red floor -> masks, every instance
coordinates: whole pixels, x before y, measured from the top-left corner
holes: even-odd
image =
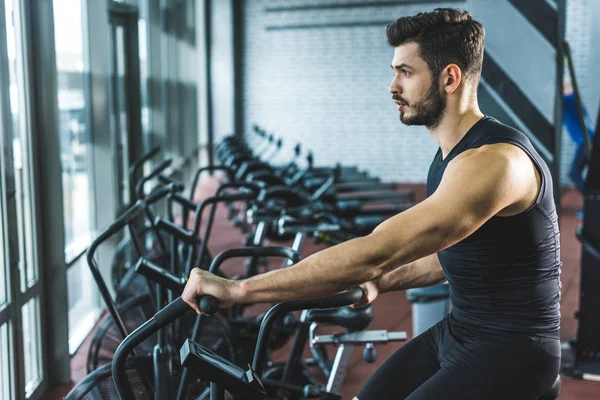
[[[575,236],[575,231],[580,221],[576,219],[575,214],[582,206],[582,199],[576,192],[566,191],[562,198],[562,211],[560,220],[562,259],[563,263],[562,274],[563,291],[561,305],[562,320],[561,339],[567,341],[576,335],[577,323],[573,315],[578,305],[579,297],[579,272],[580,246]],[[390,293],[381,296],[374,304],[376,315],[369,329],[382,329],[406,331],[411,338],[411,309],[404,293]],[[397,349],[397,344],[377,347],[378,360],[373,364],[367,364],[361,359],[362,351],[355,351],[343,388],[343,399],[352,399],[364,382],[389,355]],[[220,210],[209,247],[213,255],[225,249],[240,246],[241,236],[225,219],[224,210]],[[564,376],[560,400],[577,400],[600,399],[600,383],[574,380]],[[72,378],[75,383],[85,377],[85,361],[89,344],[89,337],[72,359]],[[61,399],[73,385],[66,385],[61,387],[52,388],[43,399]],[[319,248],[307,241],[306,256]],[[199,196],[206,196],[214,186],[212,181]],[[418,185],[417,190],[418,199],[422,199],[424,195],[424,188]],[[278,358],[285,358],[285,347],[274,355]]]

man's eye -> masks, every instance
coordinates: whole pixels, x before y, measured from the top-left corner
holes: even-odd
[[[401,71],[404,76],[409,76],[410,74],[410,72],[404,69],[401,70]]]

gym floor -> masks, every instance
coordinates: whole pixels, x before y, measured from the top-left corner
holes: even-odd
[[[560,220],[561,235],[562,279],[563,290],[561,304],[562,321],[561,338],[564,343],[576,336],[577,324],[574,314],[579,302],[580,260],[580,245],[575,236],[576,229],[580,222],[576,217],[576,212],[582,209],[582,197],[575,191],[567,191],[563,193],[561,201],[562,209]],[[375,311],[375,318],[369,329],[381,329],[406,331],[411,338],[411,308],[404,293],[389,293],[383,295],[374,303]],[[351,399],[359,390],[364,382],[387,357],[398,348],[394,345],[377,347],[378,360],[372,364],[365,363],[362,359],[362,351],[357,350],[353,355],[343,389],[342,399]],[[242,239],[240,232],[231,226],[225,217],[225,211],[221,209],[215,221],[214,233],[209,244],[213,255],[227,248],[239,247]],[[600,399],[600,382],[578,381],[563,376],[562,390],[559,400],[577,400]],[[71,360],[72,376],[73,383],[80,381],[86,374],[85,368],[87,352],[93,331]],[[49,400],[62,399],[72,385],[72,384],[51,388],[44,398]],[[217,183],[207,178],[203,183],[201,192],[197,194],[198,198],[204,198],[214,193]],[[423,200],[426,188],[422,185],[401,185],[401,188],[415,188],[418,200]],[[304,252],[304,257],[322,248],[307,240]],[[285,359],[289,345],[273,354],[276,359]],[[225,269],[230,268],[235,269],[235,266],[225,265]]]

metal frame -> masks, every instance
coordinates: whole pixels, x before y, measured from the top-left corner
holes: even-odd
[[[134,160],[138,159],[143,153],[143,136],[141,122],[141,85],[140,80],[138,20],[138,10],[137,6],[112,1],[108,3],[109,15],[109,27],[112,37],[112,26],[122,26],[124,30],[125,42],[125,50],[126,56],[125,60],[126,80],[126,95],[127,93],[126,105],[128,121],[128,159],[130,163]],[[130,181],[129,191],[130,199],[130,204],[135,198],[135,189]],[[123,166],[122,172],[117,169],[120,184],[122,178],[121,173],[127,174],[130,165]],[[111,43],[116,43],[116,39],[113,35]],[[116,102],[115,95],[116,94],[112,93],[113,102]],[[119,138],[115,137],[115,144],[119,142]],[[117,61],[113,60],[113,73],[115,70],[114,64]],[[111,54],[114,54],[114,49],[111,48]],[[119,204],[122,206],[128,206],[128,204]]]
[[[233,16],[233,46],[234,88],[241,88],[234,91],[234,115],[235,121],[234,123],[235,135],[241,138],[244,134],[244,116],[243,93],[241,89],[243,86],[243,59],[245,43],[244,21],[245,7],[245,2],[234,4],[232,12]]]
[[[561,196],[561,167],[562,159],[561,154],[563,130],[563,93],[564,63],[564,54],[562,44],[565,38],[566,22],[566,0],[557,0],[557,13],[558,17],[557,22],[556,40],[559,45],[556,48],[556,75],[554,127],[554,161],[552,165],[553,180],[554,186],[554,196],[557,213],[560,214],[561,208],[560,200]]]
[[[9,349],[12,351],[9,355],[10,370],[15,372],[16,376],[11,376],[10,389],[11,394],[15,395],[21,385],[22,380],[21,365],[15,365],[19,358],[16,353],[17,345],[14,341],[14,326],[20,324],[16,320],[17,316],[15,310],[15,297],[13,293],[15,286],[20,292],[19,274],[11,271],[18,271],[18,265],[13,265],[12,261],[14,253],[15,241],[10,239],[11,228],[16,226],[14,210],[7,210],[10,203],[5,196],[13,189],[9,186],[13,180],[5,166],[12,166],[12,137],[10,101],[8,84],[9,80],[6,31],[5,26],[5,7],[0,5],[0,147],[2,151],[0,151],[0,210],[2,223],[0,230],[2,239],[9,239],[0,241],[2,247],[2,262],[5,269],[7,302],[0,314],[0,326],[8,322]],[[15,279],[12,275],[17,275]]]
[[[67,324],[50,325],[46,318],[60,317],[61,303],[66,304],[66,292],[63,287],[62,294],[65,301],[61,301],[60,276],[49,286],[45,279],[46,273],[64,267],[64,246],[58,248],[62,251],[52,251],[52,244],[62,240],[62,235],[48,235],[49,229],[62,229],[62,200],[57,206],[52,201],[52,196],[45,196],[48,192],[60,195],[60,157],[56,156],[59,182],[58,191],[50,178],[55,170],[46,169],[48,160],[54,156],[52,146],[45,147],[58,133],[51,119],[57,117],[56,78],[53,35],[52,2],[44,2],[32,4],[23,0],[16,2],[19,6],[18,23],[21,41],[18,51],[22,57],[23,97],[20,101],[20,118],[25,127],[27,138],[27,163],[25,169],[30,175],[23,178],[31,193],[31,231],[33,236],[31,243],[37,275],[37,282],[22,293],[19,269],[19,241],[14,239],[17,235],[16,190],[12,156],[12,120],[8,87],[0,91],[0,114],[2,125],[2,165],[3,169],[2,184],[6,198],[2,199],[4,213],[6,218],[3,235],[8,241],[9,289],[9,306],[0,313],[3,322],[10,322],[13,380],[16,385],[12,390],[17,399],[25,399],[25,369],[22,307],[34,297],[38,297],[39,304],[35,329],[39,329],[39,339],[34,345],[38,347],[39,359],[35,360],[39,366],[41,382],[28,398],[33,399],[39,398],[48,385],[49,381],[60,377],[64,364],[55,358],[55,350],[61,351],[61,342],[55,331],[49,332],[47,327]],[[0,27],[0,82],[8,84],[8,62],[6,48],[6,31]],[[53,221],[57,213],[60,219],[59,228],[50,226],[48,221]],[[5,26],[5,7],[0,7],[1,27]],[[58,290],[58,299],[44,294]],[[44,46],[40,46],[41,38],[47,39],[49,35],[53,40],[44,40]],[[47,250],[44,258],[38,256],[42,249]],[[68,379],[69,366],[67,358],[66,370]],[[43,132],[37,136],[32,132]],[[52,209],[49,216],[46,209]],[[60,259],[55,257],[58,252]]]
[[[86,2],[87,16],[86,20],[87,30],[87,38],[85,48],[90,49],[86,58],[89,63],[90,85],[90,126],[94,163],[103,166],[102,170],[98,168],[93,171],[93,189],[95,193],[102,193],[105,199],[114,199],[117,195],[114,180],[116,164],[113,157],[110,124],[110,108],[108,103],[110,82],[109,46],[108,42],[109,34],[108,14],[109,0],[82,0]],[[115,202],[111,201],[102,201],[95,204],[96,215],[95,226],[99,229],[113,222],[117,213]],[[107,280],[110,273],[108,266],[116,245],[116,241],[111,241],[99,250],[97,258],[103,275]]]
[[[62,170],[60,160],[60,153],[58,125],[57,75],[54,36],[53,2],[30,2],[22,1],[23,13],[22,18],[24,29],[24,49],[26,53],[26,73],[29,77],[29,84],[26,88],[29,99],[30,112],[28,121],[32,132],[37,132],[31,137],[32,156],[34,165],[33,172],[34,191],[39,227],[37,253],[45,256],[39,258],[40,278],[44,291],[40,291],[40,309],[42,316],[42,336],[45,340],[42,350],[43,370],[46,377],[46,383],[39,386],[38,393],[42,392],[47,384],[62,384],[70,381],[70,366],[68,354],[68,333],[67,314],[68,304],[66,286],[66,266],[64,256],[64,221],[62,199]],[[52,280],[45,278],[51,276]]]
[[[208,166],[215,166],[214,143],[213,111],[212,96],[212,82],[211,78],[212,72],[211,64],[212,44],[211,29],[212,31],[211,14],[212,7],[211,4],[211,0],[204,0],[204,18],[205,28],[204,32],[205,36],[205,42],[206,62],[205,66],[206,76],[206,97],[207,101],[206,108],[206,122],[208,138],[207,148],[208,152]]]

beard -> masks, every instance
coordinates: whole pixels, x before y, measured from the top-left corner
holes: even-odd
[[[409,116],[406,115],[404,111],[401,111],[399,117],[401,122],[406,125],[413,126],[424,126],[430,129],[434,129],[439,125],[445,114],[446,108],[446,97],[441,94],[437,82],[433,82],[423,99],[416,102],[411,106],[413,113]],[[404,99],[397,99],[402,101]]]

